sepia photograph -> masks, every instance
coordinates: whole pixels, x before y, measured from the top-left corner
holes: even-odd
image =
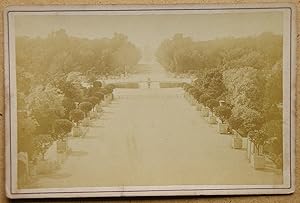
[[[257,4],[236,6],[204,6],[190,5],[168,6],[115,6],[99,7],[61,6],[11,7],[5,12],[6,26],[6,62],[5,66],[6,82],[6,172],[7,195],[12,198],[57,197],[185,195],[260,194],[282,194],[294,192],[294,90],[295,55],[293,26],[294,8],[287,4]]]

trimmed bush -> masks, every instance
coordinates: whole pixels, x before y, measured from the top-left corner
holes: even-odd
[[[99,97],[93,96],[91,97],[89,97],[88,100],[92,105],[93,109],[95,106],[95,105],[99,104],[101,101]]]
[[[102,82],[98,81],[94,81],[93,83],[93,87],[96,88],[101,88],[102,86]]]
[[[203,94],[197,89],[193,92],[193,96],[198,102],[198,98],[201,97],[199,96]]]
[[[68,147],[67,141],[65,138],[68,136],[66,135],[72,131],[73,123],[70,121],[66,119],[57,119],[54,123],[53,130],[54,128],[54,137],[56,138],[57,142],[57,152],[59,153],[63,153],[67,151]]]
[[[231,108],[227,106],[218,106],[215,110],[216,117],[217,115],[220,119],[223,124],[227,119],[229,119],[232,113]]]
[[[84,112],[83,111],[79,109],[74,109],[76,110],[72,110],[70,113],[70,119],[77,124],[75,125],[78,126],[79,121],[83,120],[85,115],[84,116]]]
[[[202,94],[199,98],[199,102],[206,106],[207,106],[206,102],[211,99],[213,98],[207,94],[203,93],[205,94]]]
[[[112,94],[113,93],[113,89],[110,87],[105,87],[104,90],[105,94]]]
[[[101,102],[103,99],[104,101],[104,93],[102,92],[97,92],[93,94],[95,95],[94,96],[99,98]]]
[[[79,104],[79,109],[83,111],[85,113],[85,117],[87,117],[87,113],[92,110],[93,106],[92,103],[88,102],[83,102]]]
[[[215,99],[210,99],[206,101],[206,106],[213,112],[215,108],[219,106],[219,102]]]
[[[102,93],[106,94],[104,95],[109,95],[113,93],[113,89],[107,88],[103,88]]]
[[[105,88],[110,89],[113,91],[115,89],[115,85],[113,84],[107,84],[105,87]]]
[[[55,120],[55,121],[53,125],[53,128],[56,139],[64,139],[67,133],[70,133],[72,129],[73,125],[73,123],[67,119],[59,119]]]

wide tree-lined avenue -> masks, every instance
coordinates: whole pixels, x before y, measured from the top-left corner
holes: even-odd
[[[69,142],[72,152],[58,170],[51,174],[39,176],[30,187],[46,188],[69,187],[117,186],[154,185],[177,185],[244,184],[263,184],[270,185],[282,183],[281,176],[267,170],[255,170],[249,165],[245,150],[235,150],[231,148],[231,135],[220,135],[217,131],[217,126],[209,124],[200,114],[195,107],[190,105],[183,96],[184,92],[182,88],[140,88],[138,89],[114,89],[114,99],[111,104],[103,108],[104,112],[101,118],[92,121],[84,137],[71,137]],[[154,67],[155,74],[139,75],[139,78],[163,79],[169,80],[161,67]]]

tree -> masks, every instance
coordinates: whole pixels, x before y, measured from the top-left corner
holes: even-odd
[[[16,65],[33,74],[33,76],[39,84],[46,84],[55,78],[51,77],[56,73],[62,73],[66,75],[65,81],[79,84],[84,80],[90,79],[95,80],[95,75],[118,74],[126,68],[128,73],[137,64],[141,56],[138,48],[128,40],[128,36],[121,34],[116,34],[111,38],[100,38],[91,40],[82,38],[68,36],[65,30],[58,30],[51,33],[45,38],[16,37]],[[89,73],[83,75],[82,73]],[[20,75],[22,75],[20,70]]]
[[[88,112],[90,112],[91,111],[93,107],[92,103],[88,102],[83,102],[79,104],[79,109],[81,110],[85,113],[85,117],[87,117]]]
[[[216,108],[215,111],[216,117],[217,115],[220,119],[223,124],[227,119],[229,119],[232,113],[231,108],[227,106],[220,106]]]
[[[278,104],[283,102],[283,82],[282,60],[280,60],[274,65],[267,76],[266,81],[265,96],[265,100],[264,102],[268,104]]]
[[[26,97],[27,98],[25,94],[21,92],[17,92],[17,107],[18,111],[27,111],[28,109],[26,99],[27,101]]]
[[[110,67],[111,65],[114,69],[121,68],[123,73],[130,72],[133,66],[137,64],[141,57],[140,51],[139,50],[135,45],[128,41],[128,37],[126,35],[118,33],[115,33],[112,39],[111,40],[111,44],[112,52],[109,58],[110,58]]]
[[[245,135],[246,135],[251,131],[255,130],[259,130],[264,122],[264,119],[261,113],[255,110],[249,108],[245,106],[236,106],[238,107],[234,107],[234,116],[238,117],[243,120],[243,122],[240,127],[241,133]]]
[[[76,105],[73,99],[66,97],[65,96],[62,102],[62,104],[65,110],[65,117],[68,118],[69,116],[70,111],[76,109]]]
[[[62,79],[62,80],[58,82],[57,86],[59,90],[61,90],[65,97],[71,99],[75,102],[80,102],[82,100],[83,94],[81,87],[79,84],[76,84],[69,81],[69,82],[64,79]]]
[[[240,127],[243,123],[243,119],[242,119],[239,117],[237,117],[233,115],[231,115],[231,116],[228,120],[228,122],[231,128],[237,130],[237,132],[240,128]]]
[[[263,113],[266,120],[282,120],[283,118],[283,112],[282,108],[283,100],[283,90],[282,61],[280,60],[279,62],[275,64],[267,75],[266,79],[264,96],[263,99]]]
[[[198,81],[198,88],[205,91],[205,92],[213,98],[216,99],[222,95],[226,91],[225,86],[223,83],[223,77],[220,69],[215,68],[213,69],[208,69],[204,71],[203,72],[202,81],[200,84]]]
[[[253,143],[255,147],[255,152],[259,155],[260,155],[260,151],[259,149],[261,145],[262,147],[265,143],[267,139],[266,134],[262,133],[264,132],[260,130],[253,130],[248,133],[249,138]]]
[[[187,72],[188,70],[192,70],[197,68],[199,63],[199,61],[195,60],[196,56],[200,56],[202,54],[201,53],[194,49],[194,43],[190,37],[184,37],[182,33],[178,33],[174,35],[172,39],[167,39],[162,42],[155,55],[156,55],[158,62],[169,71],[179,73]]]
[[[272,120],[267,122],[262,126],[261,130],[267,138],[266,143],[266,150],[268,154],[270,159],[275,163],[278,168],[282,168],[283,152],[283,129],[282,120]]]
[[[34,150],[36,154],[40,154],[42,156],[42,160],[45,160],[45,155],[47,151],[52,144],[54,140],[50,134],[36,134],[38,135],[34,136],[33,147],[34,147],[33,151]]]
[[[85,115],[83,111],[79,109],[75,109],[71,111],[70,114],[70,120],[74,122],[75,122],[76,126],[78,126],[79,121],[83,120]]]
[[[267,106],[265,106],[265,107],[262,111],[263,116],[266,121],[275,120],[282,120],[283,118],[283,110],[281,104],[271,104]]]
[[[30,160],[33,156],[34,154],[33,147],[34,149],[34,144],[33,142],[34,138],[36,135],[36,129],[38,125],[37,121],[32,117],[30,116],[21,116],[18,112],[18,120],[17,118],[18,124],[18,135],[17,140],[18,148],[18,152],[27,152]]]
[[[23,93],[24,95],[28,95],[30,91],[32,84],[32,79],[33,75],[26,71],[24,67],[17,66],[19,67],[16,68],[17,72],[17,77],[16,75],[17,83],[17,89],[18,93]]]
[[[244,68],[232,69],[228,70],[223,73],[223,77],[225,86],[228,91],[227,97],[231,104],[235,106],[240,105],[246,106],[255,110],[262,109],[263,88],[259,86],[263,84],[259,78],[261,74],[260,72],[252,67],[242,67]]]
[[[26,102],[30,111],[32,112],[32,115],[36,120],[38,124],[37,131],[38,134],[50,134],[52,130],[52,125],[55,120],[64,116],[65,112],[63,105],[63,99],[64,97],[60,90],[56,88],[52,85],[49,84],[45,86],[41,85],[34,88],[28,96]]]

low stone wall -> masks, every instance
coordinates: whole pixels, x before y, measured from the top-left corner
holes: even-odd
[[[183,83],[181,82],[160,82],[159,84],[160,88],[178,88],[183,86]]]
[[[113,84],[115,88],[122,88],[135,89],[139,88],[139,83],[135,82],[121,82],[117,83],[110,83]]]

